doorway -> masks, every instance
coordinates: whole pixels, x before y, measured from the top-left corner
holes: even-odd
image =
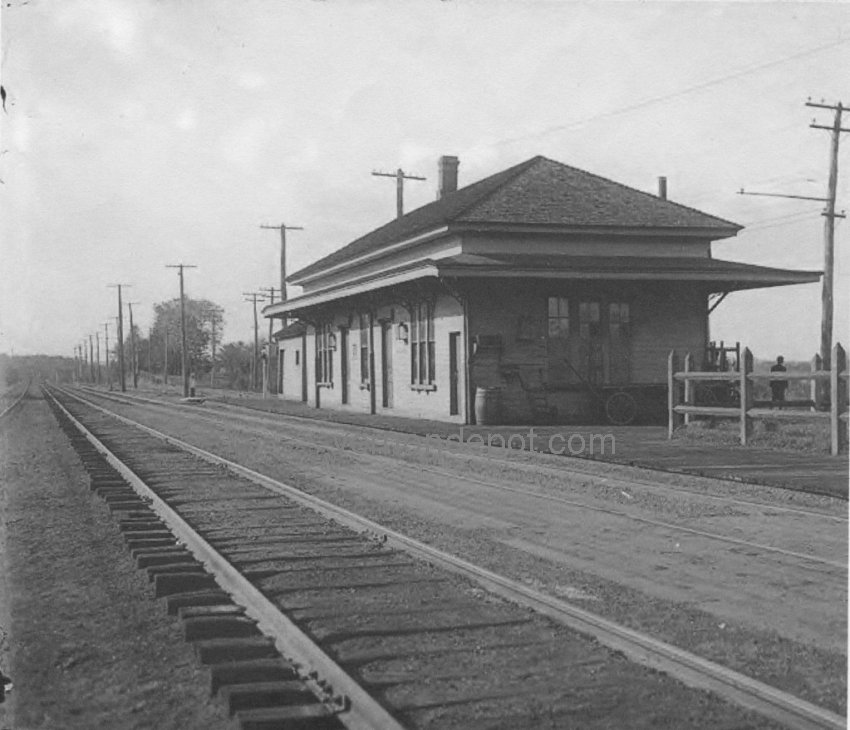
[[[381,321],[381,357],[382,379],[382,406],[385,408],[393,408],[393,371],[392,348],[392,322]]]
[[[451,332],[449,335],[449,386],[450,408],[450,415],[459,415],[459,377],[458,354],[458,348],[460,336],[460,332]]]
[[[302,386],[302,390],[301,399],[304,403],[308,402],[308,378],[306,358],[307,346],[307,337],[306,332],[302,336],[302,343],[300,353],[300,362]],[[296,352],[296,361],[298,361],[298,352]]]
[[[340,327],[340,367],[341,389],[341,404],[348,404],[349,400],[349,389],[348,344],[349,340],[348,333],[348,328]]]
[[[277,395],[282,398],[285,397],[284,388],[284,363],[285,349],[281,348],[278,351],[277,385]]]

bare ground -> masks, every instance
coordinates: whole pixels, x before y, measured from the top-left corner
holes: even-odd
[[[0,428],[0,625],[9,633],[6,643],[0,647],[0,665],[14,680],[14,689],[0,708],[1,730],[58,729],[116,729],[233,730],[223,707],[209,697],[209,678],[196,663],[190,645],[183,642],[180,622],[167,615],[162,605],[152,601],[152,592],[144,574],[136,571],[106,507],[91,495],[83,467],[43,400],[29,398]]]
[[[823,522],[818,513],[845,515],[846,506],[822,497],[683,476],[654,474],[645,482],[626,488],[617,482],[638,471],[615,465],[585,463],[586,473],[571,475],[565,468],[554,479],[543,465],[555,457],[514,453],[489,463],[442,449],[406,449],[400,437],[389,450],[367,445],[358,430],[324,435],[322,425],[266,423],[259,417],[231,417],[226,429],[172,414],[118,406],[129,415],[361,513],[395,529],[574,602],[641,631],[645,631],[838,712],[844,712],[846,691],[846,573],[837,568],[819,569],[795,559],[764,555],[740,546],[707,542],[700,535],[679,535],[662,526],[644,523],[629,527],[605,513],[614,509],[805,553],[839,558],[846,554],[846,524]],[[557,500],[564,497],[598,509],[587,512]],[[815,511],[808,516],[782,511],[789,504]],[[714,498],[755,499],[756,503],[718,504]],[[664,494],[663,482],[695,490]],[[432,471],[433,466],[453,472],[453,476]],[[510,488],[495,493],[489,485]],[[538,501],[537,495],[556,498]]]

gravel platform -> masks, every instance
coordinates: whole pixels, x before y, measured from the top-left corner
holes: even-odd
[[[189,476],[195,459],[158,443],[153,456],[140,450],[146,437],[136,436],[127,442],[124,429],[99,416],[88,422],[110,448],[180,512],[181,516],[282,608],[288,611],[306,631],[409,727],[460,730],[483,728],[770,728],[776,724],[730,705],[711,694],[687,688],[665,675],[628,662],[623,656],[532,612],[491,597],[472,584],[327,521],[281,497],[269,498],[268,492],[243,479],[203,467],[199,478]]]

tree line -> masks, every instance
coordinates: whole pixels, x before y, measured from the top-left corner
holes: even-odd
[[[185,298],[184,302],[187,351],[189,372],[194,374],[199,386],[204,385],[246,390],[251,388],[254,345],[243,341],[221,343],[225,309],[209,300]],[[124,358],[126,379],[132,386],[133,368],[142,377],[159,383],[182,376],[182,348],[180,298],[175,298],[153,305],[154,321],[146,332],[134,324],[132,330],[125,318]],[[34,373],[38,378],[68,382],[76,378],[118,382],[118,360],[115,340],[110,338],[108,367],[105,353],[105,340],[100,338],[100,372],[98,376],[95,358],[86,351],[82,364],[71,357],[38,355],[32,356],[12,356],[0,354],[0,377],[9,385]]]

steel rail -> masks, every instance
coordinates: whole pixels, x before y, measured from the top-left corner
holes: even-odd
[[[578,500],[502,485],[468,476],[456,474],[434,467],[417,464],[417,470],[482,486],[488,489],[520,494],[527,497],[601,513],[655,527],[659,527],[714,541],[757,550],[763,553],[779,555],[793,558],[801,561],[823,565],[846,572],[849,564],[844,562],[775,546],[711,532],[657,519],[631,514],[622,510],[590,504]],[[325,444],[320,444],[294,436],[275,434],[278,439],[311,447],[346,452],[342,447]],[[393,461],[399,460],[385,455],[355,452],[359,456],[377,460],[385,459]],[[214,418],[206,414],[192,414],[197,418],[215,423]],[[177,408],[172,404],[163,404],[167,407]]]
[[[809,516],[837,522],[848,523],[848,516],[834,515],[814,510],[770,504],[758,501],[720,495],[713,495],[674,485],[669,485],[641,479],[624,479],[620,477],[603,476],[587,469],[578,469],[572,464],[566,468],[557,468],[534,463],[534,468],[562,476],[566,474],[594,477],[606,486],[625,487],[644,486],[664,492],[674,492],[725,503],[764,508],[774,511]],[[419,433],[399,432],[370,425],[342,423],[260,409],[237,403],[208,401],[208,405],[212,405],[217,408],[249,411],[252,417],[259,419],[264,415],[283,421],[307,422],[317,430],[333,431],[352,427],[362,431],[376,431],[383,434],[388,432],[423,438]],[[737,484],[742,483],[735,480],[690,473],[671,469],[656,469],[646,466],[632,466],[619,462],[605,462],[617,467],[656,471],[661,473]],[[525,465],[526,462],[468,453],[464,457],[490,463],[500,463],[514,467]],[[127,397],[155,406],[175,409],[181,406],[171,402],[134,395]],[[116,396],[86,387],[86,391],[108,400],[132,404]],[[814,496],[844,501],[837,497],[817,492],[800,492]],[[556,456],[545,451],[526,453]],[[753,483],[757,487],[765,489],[768,485]],[[788,487],[772,487],[789,491]],[[516,449],[518,455],[526,452]],[[409,444],[410,448],[416,448],[415,444]]]
[[[63,406],[51,393],[47,391],[57,406],[82,434],[131,485],[138,494],[150,501],[150,506],[168,526],[173,533],[214,576],[218,584],[245,608],[247,614],[257,620],[259,629],[273,639],[278,649],[289,659],[306,670],[306,681],[315,688],[320,696],[328,694],[318,680],[329,683],[334,695],[347,697],[351,704],[335,714],[350,730],[405,730],[391,714],[372,697],[260,591],[202,537],[101,441]],[[133,422],[105,411],[109,415],[134,426]],[[317,680],[308,678],[315,671]],[[99,406],[88,404],[101,411]]]
[[[21,393],[14,401],[14,402],[5,408],[0,414],[0,419],[4,418],[8,414],[14,410],[22,401],[28,392],[32,384],[32,378],[30,378],[26,386]]]
[[[713,692],[731,702],[799,730],[846,730],[847,719],[838,714],[711,661],[567,603],[390,529],[380,524],[227,459],[114,413],[75,394],[67,393],[72,397],[118,420],[211,463],[227,467],[235,473],[354,529],[368,532],[381,537],[389,544],[474,581],[497,595],[535,610],[577,631],[592,636],[605,646],[621,652],[633,661],[667,673],[689,686]]]

